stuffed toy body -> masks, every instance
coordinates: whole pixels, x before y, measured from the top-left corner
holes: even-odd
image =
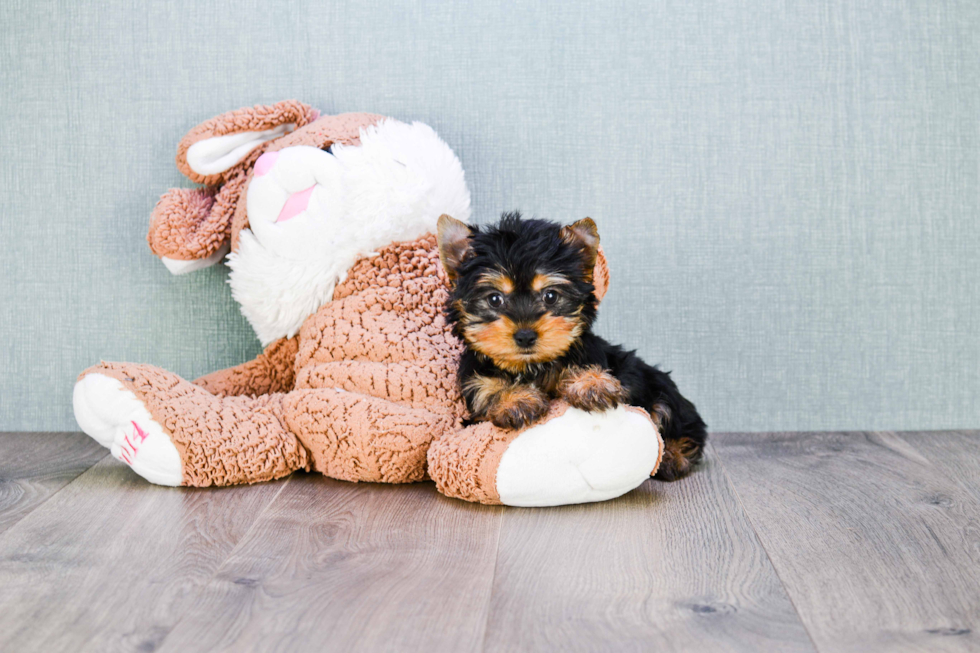
[[[556,401],[544,419],[520,431],[501,430],[488,422],[465,426],[466,410],[455,379],[461,344],[452,336],[442,312],[449,291],[432,232],[443,212],[465,221],[470,217],[469,196],[458,159],[430,128],[361,113],[322,117],[298,101],[225,113],[192,130],[178,147],[178,168],[205,189],[171,191],[162,197],[151,220],[149,245],[173,273],[184,273],[220,261],[228,251],[231,291],[266,348],[256,360],[191,381],[144,363],[101,363],[80,374],[73,396],[76,419],[82,429],[147,480],[164,485],[217,486],[274,480],[301,469],[344,480],[401,483],[431,479],[444,495],[489,504],[543,506],[606,500],[630,491],[656,471],[664,445],[645,410],[625,407],[589,414]],[[604,291],[608,277],[602,259],[597,267],[597,295]]]

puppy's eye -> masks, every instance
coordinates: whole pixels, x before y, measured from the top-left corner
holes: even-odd
[[[558,292],[553,289],[548,289],[543,293],[542,297],[545,304],[550,306],[555,304],[558,300],[559,296]]]
[[[503,303],[503,296],[499,293],[493,293],[487,297],[487,302],[491,308],[499,308]]]

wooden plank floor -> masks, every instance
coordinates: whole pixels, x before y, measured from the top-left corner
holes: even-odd
[[[353,485],[302,473],[275,483],[215,490],[172,489],[150,486],[79,433],[0,434],[0,651],[816,651],[980,651],[980,431],[961,432],[714,434],[704,463],[694,475],[670,485],[651,481],[614,502],[548,509],[486,507],[446,499],[430,483],[407,486]]]

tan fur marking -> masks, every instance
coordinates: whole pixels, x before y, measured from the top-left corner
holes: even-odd
[[[501,378],[476,375],[466,381],[465,388],[466,391],[475,391],[472,400],[474,413],[481,414],[486,412],[487,408],[496,401],[497,396],[503,393],[511,384],[507,381]]]
[[[560,275],[537,273],[533,279],[531,284],[532,288],[535,292],[540,292],[544,289],[551,286],[567,285],[571,282],[566,278]]]
[[[490,408],[488,412],[491,421],[498,427],[509,429],[518,429],[537,420],[548,411],[549,403],[545,394],[534,386],[514,384],[497,396],[497,400]]]
[[[534,363],[547,362],[562,356],[582,333],[582,325],[577,315],[571,316],[559,316],[547,314],[535,322],[534,328],[539,335],[535,350]]]
[[[476,375],[466,382],[466,391],[475,391],[472,398],[473,420],[489,420],[502,428],[519,428],[537,419],[547,411],[549,406],[548,398],[540,389],[530,385],[525,385],[499,378]]]
[[[513,335],[517,328],[516,324],[506,316],[502,316],[492,322],[464,326],[464,335],[467,342],[474,350],[489,357],[496,363],[505,369],[511,369],[504,364],[512,363],[519,366],[518,371],[523,370],[530,361],[524,361],[513,339]]]
[[[481,274],[478,281],[480,283],[489,285],[508,295],[513,292],[515,285],[512,279],[502,272],[496,271],[488,271]]]
[[[581,335],[582,327],[577,315],[568,317],[552,315],[548,314],[539,319],[532,327],[538,334],[538,340],[532,353],[524,353],[517,347],[513,337],[519,326],[506,316],[502,316],[491,323],[464,325],[464,336],[468,344],[476,351],[488,357],[501,368],[514,373],[522,372],[531,364],[551,361],[565,353],[574,341]]]
[[[655,424],[659,430],[662,430],[667,423],[671,418],[671,412],[669,407],[665,404],[657,403],[652,408],[650,415]]]
[[[675,439],[665,440],[665,449],[661,464],[655,477],[661,480],[674,480],[682,477],[691,471],[692,461],[698,453],[700,449],[697,443],[686,437]]]
[[[462,301],[457,299],[453,303],[453,308],[458,312],[460,316],[460,320],[464,327],[468,325],[470,321],[470,316],[465,310],[465,306]]]
[[[625,402],[626,394],[620,382],[609,373],[597,366],[591,366],[583,368],[570,368],[566,370],[559,385],[559,391],[562,397],[572,406],[588,411],[601,411],[615,407],[621,403]]]

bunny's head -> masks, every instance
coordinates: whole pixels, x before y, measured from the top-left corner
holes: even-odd
[[[430,127],[420,123],[406,124],[376,115],[361,113],[319,117],[317,111],[295,100],[222,114],[194,128],[179,144],[177,160],[178,169],[205,188],[172,190],[163,196],[153,212],[148,238],[151,248],[175,275],[192,271],[220,261],[227,254],[233,293],[263,344],[295,334],[305,318],[331,299],[334,286],[357,259],[393,242],[413,239],[434,231],[438,216],[445,212],[466,221],[470,214],[470,197],[459,160]]]

